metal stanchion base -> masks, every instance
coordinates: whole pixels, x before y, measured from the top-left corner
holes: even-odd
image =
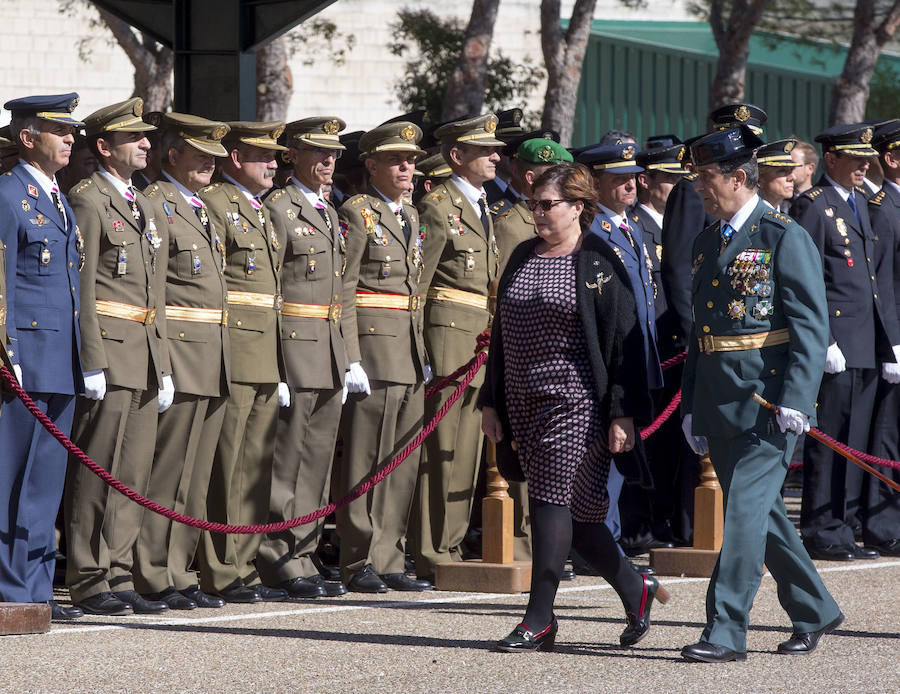
[[[0,602],[0,635],[10,635],[44,633],[50,631],[51,609],[47,603],[20,603]]]
[[[671,576],[710,577],[712,573],[719,554],[718,550],[699,549],[686,547],[685,548],[655,549],[650,551],[650,565],[658,575]]]
[[[504,564],[485,562],[478,560],[437,564],[435,568],[435,586],[437,590],[468,592],[499,593],[520,593],[530,590],[531,574],[531,561],[516,561]]]

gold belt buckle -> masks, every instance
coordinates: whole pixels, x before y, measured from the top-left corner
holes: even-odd
[[[226,326],[228,325],[228,312],[227,308],[223,308],[222,313],[221,325]]]
[[[409,311],[415,311],[419,310],[421,303],[421,298],[419,294],[410,296],[409,307]]]
[[[330,320],[335,324],[339,322],[342,312],[342,304],[332,304],[330,307]]]
[[[714,336],[710,335],[703,335],[698,338],[701,353],[705,353],[707,354],[715,352],[715,345]]]
[[[157,312],[157,308],[148,309],[147,314],[143,322],[146,325],[152,325],[155,320]]]
[[[280,311],[283,309],[284,301],[283,296],[279,294],[275,294],[274,299],[273,307],[276,311]]]

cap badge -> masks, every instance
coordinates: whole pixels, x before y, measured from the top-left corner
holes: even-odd
[[[416,135],[416,130],[412,126],[406,125],[400,132],[400,137],[404,140],[409,141],[413,141]]]
[[[493,134],[495,131],[497,126],[497,122],[495,118],[491,118],[486,121],[484,128],[488,134]]]
[[[786,153],[790,153],[793,149],[795,145],[794,141],[790,141],[785,144],[784,148],[784,152]]]
[[[621,156],[625,159],[632,159],[635,153],[635,149],[634,145],[628,145],[623,148]]]
[[[553,160],[554,156],[553,150],[550,145],[544,145],[536,154],[538,159],[543,162],[549,162]]]
[[[512,120],[514,125],[519,125],[521,121],[522,117],[522,113],[519,111],[515,111],[517,112],[514,112]]]
[[[138,117],[142,117],[143,107],[143,101],[140,97],[136,101],[134,108],[134,115]]]
[[[340,126],[337,120],[329,120],[323,124],[323,131],[329,135],[333,135],[339,132]]]
[[[872,128],[869,127],[865,128],[860,136],[860,141],[865,144],[867,144],[871,142],[873,134]]]
[[[77,107],[80,101],[80,97],[75,97],[70,103],[68,108],[69,112],[74,112],[74,111]]]
[[[740,122],[745,122],[749,119],[751,114],[749,110],[746,106],[742,105],[735,110],[733,115],[736,120]]]
[[[220,140],[227,134],[228,130],[227,126],[221,125],[212,130],[211,137],[214,140]]]
[[[677,161],[681,162],[684,158],[686,150],[686,148],[682,146],[678,151],[677,155],[676,156]]]
[[[271,132],[270,136],[273,140],[277,140],[282,134],[284,132],[284,128],[285,127],[281,126],[276,128]]]

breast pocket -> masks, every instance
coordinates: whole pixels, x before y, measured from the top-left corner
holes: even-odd
[[[185,236],[174,238],[175,261],[177,274],[180,279],[189,280],[203,275],[208,272],[213,262],[211,251],[206,243],[199,244],[190,238]]]
[[[483,258],[483,249],[479,238],[470,232],[462,235],[454,235],[452,238],[452,246],[456,260],[456,263],[461,269],[463,276],[468,277],[474,276],[478,267],[484,263]]]
[[[243,268],[244,274],[249,277],[255,274],[256,269],[260,252],[265,252],[265,249],[260,249],[254,238],[248,234],[241,231],[235,231],[232,236],[229,251],[229,264],[235,268]]]
[[[382,282],[402,272],[402,263],[405,259],[404,250],[399,246],[392,243],[386,245],[370,243],[368,247],[368,255],[369,261],[366,266],[366,278],[371,281]]]
[[[140,265],[142,261],[140,249],[134,236],[123,231],[108,230],[106,236],[108,243],[112,246],[112,250],[103,252],[101,263],[102,270],[110,276],[115,277],[124,276],[133,271],[133,267]]]
[[[294,278],[309,281],[313,281],[326,278],[328,273],[328,258],[329,246],[323,239],[312,237],[299,237],[295,236],[291,242],[292,252],[296,257],[292,264]]]
[[[24,253],[26,260],[26,266],[28,274],[47,275],[55,274],[61,271],[65,260],[65,244],[61,243],[55,235],[46,229],[37,226],[32,229],[27,229],[25,234],[27,243]]]

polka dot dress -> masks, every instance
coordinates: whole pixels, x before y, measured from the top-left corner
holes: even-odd
[[[513,436],[518,445],[519,458],[528,483],[528,496],[550,503],[570,506],[574,519],[583,522],[600,522],[605,518],[609,501],[606,489],[610,459],[594,392],[593,378],[584,334],[576,303],[576,255],[546,258],[533,254],[515,273],[500,301],[499,317],[503,336],[506,400]]]

